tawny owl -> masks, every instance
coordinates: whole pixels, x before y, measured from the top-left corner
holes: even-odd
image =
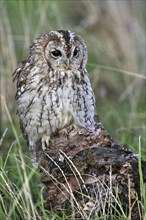
[[[26,138],[30,150],[34,153],[36,152],[38,142],[41,141],[43,150],[45,145],[49,145],[50,136],[72,124],[76,126],[81,126],[91,131],[95,131],[95,123],[94,119],[95,109],[95,101],[93,92],[86,67],[87,61],[87,48],[83,39],[73,32],[66,30],[60,30],[58,31],[53,31],[44,34],[35,40],[30,48],[30,51],[28,59],[22,62],[14,72],[14,78],[17,79],[17,91],[16,95],[17,105],[17,114],[19,115],[20,123],[24,137]],[[33,161],[35,164],[35,155]]]

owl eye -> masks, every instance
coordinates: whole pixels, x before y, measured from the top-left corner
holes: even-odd
[[[79,49],[80,48],[76,47],[73,53],[73,56],[76,57],[77,57],[79,53]]]
[[[63,55],[62,54],[59,50],[58,50],[56,49],[52,51],[51,52],[52,57],[57,58]]]

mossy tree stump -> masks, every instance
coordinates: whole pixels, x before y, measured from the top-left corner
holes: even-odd
[[[49,148],[44,152],[39,147],[37,154],[39,168],[42,173],[42,182],[45,186],[44,193],[45,205],[46,209],[51,210],[57,213],[64,213],[69,216],[71,216],[70,219],[97,219],[102,216],[105,216],[105,219],[113,219],[113,216],[124,216],[132,220],[143,219],[144,214],[143,211],[143,204],[138,201],[142,201],[141,194],[141,188],[138,165],[138,157],[125,146],[117,144],[99,122],[97,122],[96,134],[90,133],[86,129],[80,128],[77,129],[69,127],[66,133],[58,134],[53,136]],[[142,165],[144,181],[146,181],[146,162],[142,161]]]

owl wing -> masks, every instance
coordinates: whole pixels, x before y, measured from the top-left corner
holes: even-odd
[[[25,60],[21,62],[13,73],[12,75],[13,77],[13,81],[15,81],[18,77],[22,70],[22,68],[23,70],[25,66],[28,61],[26,60]]]
[[[31,68],[31,64],[27,61],[29,60],[25,60],[21,62],[18,66],[14,72],[12,76],[13,76],[13,81],[16,81],[16,93],[15,97],[17,101],[21,95],[26,91],[27,83],[27,75],[28,75]],[[27,140],[27,138],[25,133],[25,129],[24,129],[22,124],[20,120],[20,125],[21,131],[25,139]],[[17,115],[18,113],[18,108],[17,110]]]
[[[26,91],[27,79],[27,75],[28,75],[30,71],[32,66],[28,61],[29,60],[25,60],[21,62],[16,69],[13,74],[13,81],[16,81],[17,85],[16,83],[16,87],[17,89],[15,98],[18,99],[21,95],[22,93]]]

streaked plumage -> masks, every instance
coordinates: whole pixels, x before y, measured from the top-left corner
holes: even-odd
[[[39,141],[42,141],[42,148],[49,144],[50,136],[72,124],[86,128],[91,131],[95,131],[95,120],[94,122],[95,104],[94,95],[91,86],[87,70],[86,71],[87,55],[87,50],[86,45],[82,38],[76,34],[69,31],[61,30],[59,31],[53,31],[44,34],[35,40],[30,49],[29,57],[19,65],[14,74],[17,81],[17,91],[16,95],[17,105],[17,113],[19,116],[22,132],[27,141],[30,150],[35,153],[37,149]]]

